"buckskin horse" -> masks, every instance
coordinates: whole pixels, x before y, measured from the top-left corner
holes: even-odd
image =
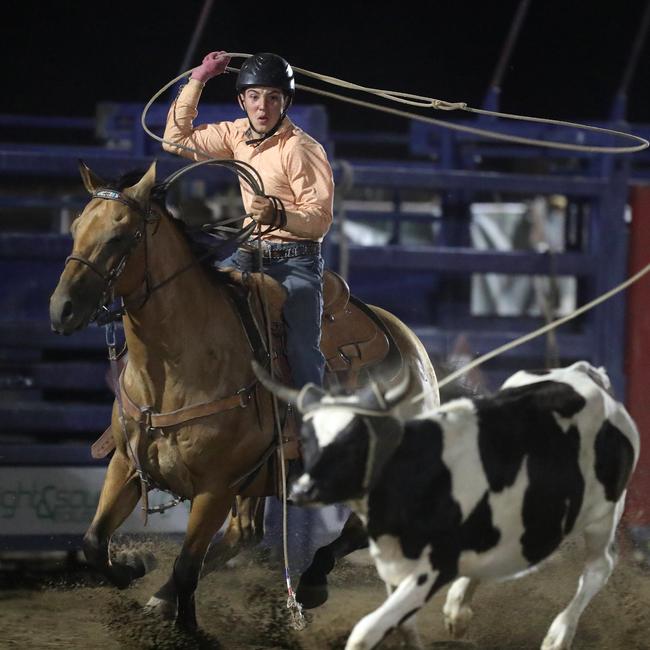
[[[146,172],[111,184],[105,182],[80,162],[80,172],[91,199],[72,224],[73,248],[50,300],[50,318],[54,331],[67,335],[89,324],[111,299],[122,297],[124,307],[123,324],[129,359],[119,381],[119,399],[115,399],[107,449],[116,448],[108,467],[95,516],[82,542],[86,559],[120,589],[147,572],[143,556],[110,557],[110,538],[152,485],[190,500],[191,508],[185,539],[168,581],[149,601],[150,608],[188,630],[197,629],[194,594],[207,551],[216,565],[224,562],[261,536],[253,524],[254,498],[277,494],[277,462],[272,396],[257,380],[250,365],[256,354],[251,327],[240,313],[232,275],[210,271],[200,265],[180,224],[167,211],[155,178],[155,162]],[[322,346],[331,372],[341,381],[359,385],[370,372],[389,388],[400,383],[408,365],[413,376],[410,395],[421,394],[423,402],[406,406],[405,417],[439,402],[436,377],[426,351],[415,335],[397,318],[380,308],[364,306],[345,294],[346,285],[326,273]],[[297,593],[315,606],[326,599],[326,576],[337,558],[366,544],[349,519],[339,539],[317,551],[313,562],[301,578]],[[223,536],[209,546],[230,515]]]

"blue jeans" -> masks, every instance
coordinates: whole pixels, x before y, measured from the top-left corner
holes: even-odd
[[[277,260],[264,259],[264,272],[282,285],[286,292],[286,299],[283,309],[283,318],[285,327],[287,355],[294,388],[300,388],[308,382],[321,386],[323,382],[325,360],[320,350],[321,322],[323,307],[322,281],[324,264],[321,254]],[[239,250],[230,260],[240,271],[254,272],[259,270],[257,254]]]

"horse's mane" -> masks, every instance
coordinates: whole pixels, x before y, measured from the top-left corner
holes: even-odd
[[[192,233],[186,223],[181,219],[174,216],[167,207],[167,195],[169,187],[163,183],[155,183],[150,193],[150,200],[168,219],[178,232],[186,241],[194,258],[207,257],[199,262],[203,269],[213,278],[220,281],[231,282],[230,275],[214,266],[213,259],[206,255],[210,249],[206,246],[201,244],[197,239],[192,237]],[[112,180],[106,181],[105,188],[121,191],[136,184],[142,177],[146,170],[131,170]]]

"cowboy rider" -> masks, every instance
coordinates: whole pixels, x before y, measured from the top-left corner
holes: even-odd
[[[323,260],[321,254],[321,243],[332,222],[334,184],[332,172],[324,147],[292,123],[286,114],[293,100],[295,89],[293,69],[282,57],[271,53],[258,53],[244,61],[236,79],[237,101],[247,116],[236,120],[193,126],[199,100],[205,83],[226,71],[230,58],[224,51],[215,51],[206,55],[169,109],[163,147],[166,151],[197,160],[209,157],[241,160],[252,165],[262,178],[267,196],[256,196],[245,183],[241,183],[241,194],[246,213],[261,226],[279,227],[262,238],[264,272],[278,281],[287,292],[283,312],[288,360],[294,386],[300,389],[306,382],[322,385],[325,361],[319,347],[323,306],[322,289]],[[239,248],[231,260],[242,271],[256,271],[257,251],[244,247]],[[277,210],[269,196],[279,197],[283,209]],[[174,146],[190,147],[193,151]]]

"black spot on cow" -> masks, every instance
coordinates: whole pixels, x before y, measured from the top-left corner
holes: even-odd
[[[425,420],[409,421],[400,448],[387,464],[381,479],[369,494],[368,533],[374,540],[383,535],[390,535],[399,539],[403,555],[410,559],[418,559],[427,545],[431,545],[430,561],[433,568],[439,572],[434,587],[451,580],[457,574],[459,554],[466,550],[481,552],[489,549],[499,541],[500,533],[492,524],[492,515],[487,492],[464,522],[460,506],[452,496],[450,472],[442,460],[442,430],[436,422]]]
[[[564,535],[571,531],[583,501],[584,481],[579,465],[580,437],[578,430],[571,425],[565,432],[555,419],[555,413],[569,419],[587,405],[585,399],[566,383],[543,381],[532,384],[501,391],[492,398],[476,401],[479,424],[479,447],[482,461],[491,491],[498,492],[512,485],[525,461],[529,484],[525,494],[522,514],[525,530],[521,540],[523,554],[532,565],[547,556],[558,546]]]
[[[603,486],[608,500],[614,502],[618,501],[626,485],[634,463],[634,451],[628,438],[624,436],[622,432],[606,419],[597,435],[595,442],[595,470],[596,476]]]
[[[386,465],[383,474],[368,497],[368,533],[374,540],[385,534],[399,538],[404,556],[410,559],[418,559],[426,545],[431,543],[439,533],[460,527],[462,515],[459,507],[451,495],[451,474],[442,460],[442,430],[436,422],[425,420],[409,421],[400,446]]]
[[[420,574],[417,579],[417,585],[420,586],[426,582],[429,576],[427,575],[429,574],[423,573],[425,574]]]
[[[499,530],[495,528],[492,522],[492,510],[489,503],[489,494],[487,491],[481,500],[460,527],[459,536],[460,551],[471,550],[479,553],[484,552],[496,546],[500,539],[501,535]]]
[[[302,435],[305,470],[319,487],[319,500],[325,503],[341,502],[349,499],[360,498],[363,494],[363,482],[368,454],[368,434],[362,418],[353,418],[347,427],[341,431],[334,442],[320,449],[312,426],[303,426]]]

